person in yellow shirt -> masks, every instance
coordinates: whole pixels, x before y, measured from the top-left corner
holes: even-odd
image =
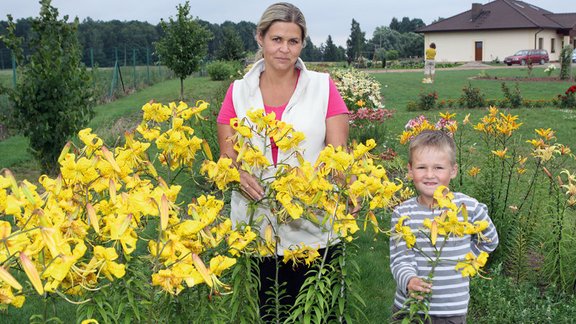
[[[424,71],[425,77],[423,81],[423,83],[433,83],[434,80],[435,70],[436,45],[432,42],[429,46],[429,47],[425,52],[425,62]]]

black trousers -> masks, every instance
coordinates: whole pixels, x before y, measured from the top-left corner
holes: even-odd
[[[274,301],[270,300],[271,296],[265,292],[271,292],[275,282],[277,265],[278,267],[278,284],[286,283],[283,288],[285,293],[279,303],[290,308],[295,304],[296,298],[303,284],[307,277],[307,272],[312,268],[302,263],[296,264],[291,262],[285,263],[282,260],[283,256],[278,256],[278,265],[274,257],[266,257],[259,262],[260,280],[261,285],[259,291],[260,313],[261,317],[266,321],[266,315],[270,309],[274,307]],[[334,253],[339,245],[328,247],[326,264],[330,263],[334,256]],[[323,257],[326,249],[319,249],[320,258]]]

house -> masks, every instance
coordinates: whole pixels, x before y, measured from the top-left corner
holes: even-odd
[[[522,1],[510,0],[496,0],[485,4],[473,3],[470,10],[418,29],[417,32],[424,34],[426,47],[432,42],[436,43],[438,49],[436,61],[458,62],[503,60],[507,56],[511,55],[520,49],[544,49],[548,51],[551,61],[557,61],[564,45],[571,45],[576,48],[576,13],[554,13]]]

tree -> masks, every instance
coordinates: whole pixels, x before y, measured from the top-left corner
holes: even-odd
[[[413,32],[417,29],[426,25],[425,24],[420,18],[411,19],[407,17],[403,17],[401,22],[399,22],[397,18],[393,17],[391,21],[390,26],[389,24],[390,29],[400,32],[400,33]]]
[[[157,53],[161,62],[174,72],[176,76],[180,78],[180,100],[183,100],[184,86],[184,80],[194,72],[199,70],[201,61],[207,53],[207,45],[212,36],[210,32],[205,28],[201,26],[197,19],[190,18],[190,6],[188,1],[183,5],[177,5],[178,15],[176,21],[170,16],[168,24],[163,20],[160,22],[162,29],[165,34],[159,41],[155,43]]]
[[[228,26],[223,28],[223,38],[217,53],[217,58],[221,60],[231,61],[243,59],[245,55],[244,46],[242,40],[238,32],[232,27]]]
[[[309,36],[307,36],[306,39],[306,44],[304,48],[302,50],[300,56],[304,61],[320,61],[322,58],[322,53],[319,48],[315,46]]]
[[[338,61],[338,49],[334,43],[330,34],[328,36],[325,47],[324,46],[323,59],[324,61],[333,62]]]
[[[414,56],[421,56],[424,45],[424,39],[422,35],[411,32],[401,33],[388,27],[376,27],[376,28],[373,34],[373,38],[369,41],[374,44],[374,48],[382,48],[388,51],[395,49],[402,58]]]
[[[361,31],[360,24],[353,19],[351,27],[351,32],[350,36],[347,41],[347,50],[346,55],[347,53],[348,60],[355,60],[362,56],[362,53],[364,49],[366,44],[365,33]]]
[[[26,45],[23,38],[16,36],[16,26],[11,15],[8,15],[8,34],[2,37],[2,41],[12,50],[18,65],[19,76],[15,89],[5,89],[14,108],[14,120],[18,129],[29,138],[31,152],[39,162],[44,172],[50,174],[58,169],[58,160],[60,149],[69,138],[85,126],[93,116],[92,86],[89,73],[81,62],[81,51],[77,36],[78,18],[71,24],[67,22],[69,16],[64,16],[62,20],[58,20],[58,10],[50,5],[51,0],[41,0],[40,16],[32,20],[31,31]],[[31,53],[26,56],[23,50],[25,44]]]

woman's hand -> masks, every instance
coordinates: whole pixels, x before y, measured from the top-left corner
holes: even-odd
[[[243,170],[240,170],[240,187],[243,192],[250,198],[255,201],[260,200],[264,197],[264,190],[255,177],[251,175],[247,172]]]

